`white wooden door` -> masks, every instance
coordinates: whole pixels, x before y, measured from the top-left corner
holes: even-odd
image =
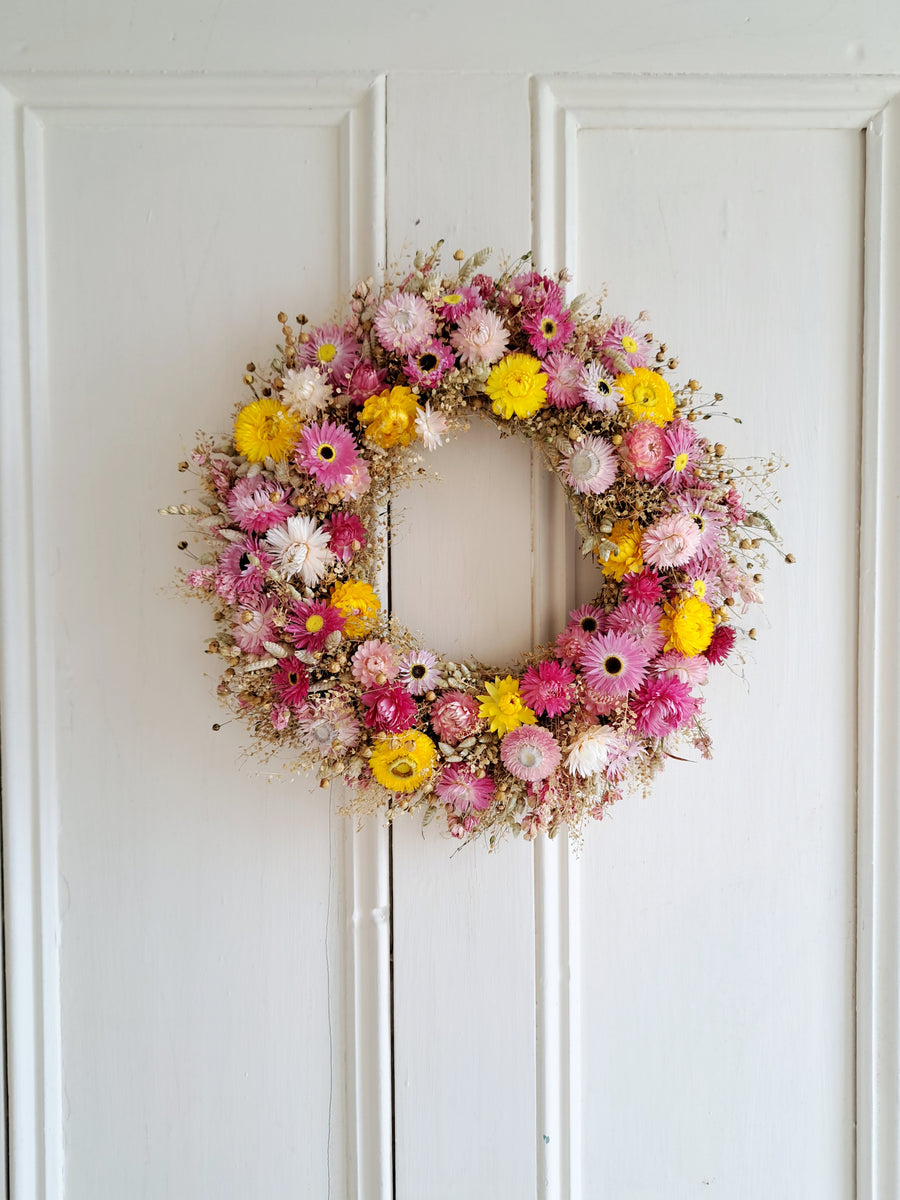
[[[688,50],[696,5],[640,65],[626,39],[603,65],[644,75],[596,74],[596,62],[520,12],[511,28],[463,6],[451,27],[441,14],[322,15],[209,13],[197,2],[173,21],[160,9],[94,23],[85,4],[61,16],[39,6],[5,17],[2,238],[3,818],[10,1190],[13,1200],[396,1196],[398,1200],[559,1198],[897,1199],[897,620],[897,353],[900,133],[893,78],[785,79],[780,45],[766,61],[724,30],[714,78],[666,77],[667,69],[701,69]],[[575,290],[607,288],[616,311],[646,309],[688,373],[723,393],[744,424],[722,428],[735,453],[784,453],[782,526],[797,566],[773,566],[753,661],[709,689],[716,756],[710,764],[672,763],[651,797],[626,800],[573,851],[564,842],[464,847],[410,822],[353,824],[337,814],[342,801],[298,779],[275,781],[242,754],[242,729],[221,719],[203,650],[208,618],[171,594],[178,531],[155,514],[184,489],[177,467],[197,427],[215,428],[230,408],[246,359],[266,357],[281,307],[325,318],[356,277],[441,236],[453,248],[532,249],[541,267],[572,266]],[[523,447],[479,427],[440,453],[441,481],[417,490],[394,534],[391,588],[396,613],[444,649],[501,661],[556,632],[568,609],[597,590],[576,556],[565,510]],[[833,72],[829,47],[798,40],[792,66]],[[641,19],[665,38],[667,8],[658,2]],[[891,32],[888,16],[858,44],[872,49]],[[485,47],[508,39],[502,73]],[[599,38],[603,9],[579,19]],[[416,68],[429,45],[441,74]],[[728,77],[737,66],[769,72],[769,78]]]

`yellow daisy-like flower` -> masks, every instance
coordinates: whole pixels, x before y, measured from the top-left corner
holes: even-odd
[[[490,720],[490,730],[502,736],[523,724],[531,725],[536,723],[535,713],[524,704],[519,693],[519,681],[507,675],[502,681],[499,677],[495,677],[493,684],[485,680],[484,684],[487,694],[476,696],[480,702],[479,717]]]
[[[529,418],[545,405],[547,376],[541,370],[542,363],[535,357],[519,353],[513,353],[506,356],[492,368],[486,383],[486,391],[491,400],[494,413],[508,419],[514,416],[524,419]]]
[[[618,403],[630,411],[635,420],[648,420],[661,427],[675,418],[675,402],[669,385],[661,375],[646,368],[636,368],[633,373],[624,373],[617,376],[615,388],[622,393],[623,399]]]
[[[277,462],[287,458],[298,438],[301,425],[298,415],[290,411],[273,398],[263,397],[244,407],[240,412],[235,422],[234,441],[236,450],[250,462],[260,462],[269,456]]]
[[[415,422],[419,409],[416,395],[406,386],[396,386],[368,398],[365,402],[359,419],[366,427],[366,437],[385,449],[398,445],[407,446],[417,437]]]
[[[711,609],[705,601],[696,596],[690,596],[674,605],[668,603],[664,604],[664,615],[659,621],[660,630],[668,636],[664,650],[675,650],[687,657],[694,657],[700,654],[709,646],[714,627]]]
[[[344,632],[348,638],[361,638],[374,626],[380,607],[380,602],[372,587],[367,583],[352,579],[335,585],[330,594],[330,603],[346,617]]]
[[[641,549],[641,531],[638,523],[619,520],[614,525],[607,539],[617,546],[616,554],[612,554],[604,561],[600,561],[602,572],[620,582],[626,574],[639,572],[644,568]]]
[[[393,792],[413,792],[432,775],[435,756],[435,746],[431,739],[424,733],[411,729],[387,738],[376,745],[369,760],[372,773],[381,785]]]

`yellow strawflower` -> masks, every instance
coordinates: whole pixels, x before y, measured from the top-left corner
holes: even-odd
[[[298,439],[301,426],[299,416],[286,408],[273,398],[263,397],[242,408],[235,421],[234,440],[236,450],[250,462],[260,462],[268,456],[277,462],[286,459]]]
[[[661,375],[646,368],[636,368],[633,373],[624,373],[617,376],[615,388],[622,393],[623,399],[618,403],[630,411],[635,420],[648,420],[661,427],[675,418],[675,402],[669,385]]]
[[[415,422],[419,409],[416,396],[407,386],[396,386],[368,398],[365,402],[359,419],[366,427],[366,438],[385,449],[398,445],[407,446],[417,437]]]
[[[353,579],[334,585],[330,595],[331,604],[345,616],[344,634],[349,638],[361,638],[374,626],[380,607],[380,602],[372,587],[367,583]]]
[[[508,419],[514,416],[524,419],[529,418],[545,405],[547,376],[541,370],[542,363],[535,357],[519,353],[510,353],[493,367],[486,383],[486,391],[491,400],[494,413]]]
[[[413,792],[432,775],[435,756],[435,746],[431,739],[424,733],[411,729],[387,738],[377,744],[369,760],[372,773],[381,785],[393,792]]]
[[[485,680],[484,686],[487,694],[476,696],[480,702],[479,717],[489,719],[491,731],[499,733],[501,737],[521,725],[526,724],[531,725],[536,723],[535,713],[524,704],[519,693],[519,681],[508,676],[502,680],[496,676],[493,684]]]
[[[700,654],[709,646],[714,627],[711,609],[705,601],[696,596],[689,596],[673,605],[669,603],[664,604],[664,615],[659,621],[660,630],[668,636],[664,650],[675,650],[688,657],[694,657]]]
[[[644,567],[641,550],[641,531],[638,523],[619,520],[614,525],[607,538],[617,546],[617,552],[609,556],[606,561],[599,561],[602,572],[620,582],[626,574],[640,572]]]

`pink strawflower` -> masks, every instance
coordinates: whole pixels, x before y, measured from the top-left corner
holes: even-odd
[[[344,385],[344,390],[353,405],[362,406],[369,397],[379,394],[384,389],[387,374],[385,369],[376,367],[372,362],[365,360],[359,360],[354,365]]]
[[[569,710],[572,704],[572,691],[575,680],[575,676],[570,667],[553,659],[548,659],[528,668],[523,675],[520,686],[520,693],[526,705],[539,716],[555,717]]]
[[[359,346],[354,336],[331,322],[321,327],[315,328],[309,333],[309,340],[299,346],[300,361],[303,365],[316,367],[327,372],[333,383],[337,386],[345,385],[359,356]]]
[[[548,403],[552,406],[561,409],[573,408],[583,402],[582,388],[583,374],[583,364],[579,358],[569,352],[558,352],[549,354],[544,364],[543,369],[547,376],[546,392]]]
[[[691,658],[674,651],[669,651],[656,658],[651,665],[651,669],[654,673],[676,678],[691,686],[703,685],[707,680],[710,662],[702,653]]]
[[[340,611],[324,601],[299,602],[292,605],[284,630],[298,648],[313,652],[322,650],[329,635],[343,630],[345,623],[345,617]]]
[[[413,293],[398,291],[380,303],[374,318],[374,330],[379,341],[386,350],[404,354],[414,354],[434,335],[434,317],[423,298]]]
[[[190,571],[185,577],[185,582],[188,586],[201,591],[210,592],[215,591],[216,581],[216,573],[214,568],[210,567],[201,567]]]
[[[366,710],[363,718],[366,726],[378,732],[399,733],[411,727],[416,719],[417,710],[415,701],[402,687],[387,684],[363,693],[360,698]]]
[[[614,783],[624,781],[632,765],[637,763],[646,756],[645,748],[640,740],[623,732],[610,747],[605,773],[607,780]]]
[[[557,302],[549,302],[532,314],[525,317],[522,322],[523,331],[527,334],[529,344],[538,357],[543,358],[552,351],[561,350],[572,336],[575,326],[570,314]]]
[[[353,437],[343,425],[327,420],[319,424],[314,424],[305,428],[294,454],[294,461],[299,468],[311,474],[326,490],[340,486],[356,464],[358,457]]]
[[[472,309],[481,302],[481,295],[476,287],[466,286],[455,292],[449,291],[435,301],[435,308],[438,316],[447,323],[457,323],[460,317],[467,315]]]
[[[625,465],[636,478],[652,482],[666,469],[667,446],[663,429],[650,421],[638,421],[627,430],[619,447],[619,452]]]
[[[687,684],[676,678],[664,675],[654,675],[647,679],[632,698],[630,707],[635,717],[635,728],[640,735],[661,738],[665,737],[688,723],[696,712],[698,705]]]
[[[640,599],[621,602],[609,615],[609,630],[616,632],[629,634],[638,640],[651,657],[661,652],[667,639],[658,626],[663,615],[662,606]]]
[[[637,639],[628,634],[611,632],[595,635],[590,641],[581,656],[582,671],[589,686],[600,695],[614,697],[623,696],[640,686],[646,674],[651,655]]]
[[[666,446],[665,468],[657,481],[671,491],[679,491],[692,485],[696,480],[695,469],[699,462],[701,449],[692,424],[683,418],[669,424],[664,430]]]
[[[399,669],[393,646],[376,639],[364,641],[354,653],[352,659],[352,673],[367,689],[383,685],[396,677]]]
[[[702,498],[692,494],[684,493],[675,499],[680,511],[691,517],[698,528],[700,535],[697,554],[709,554],[718,545],[725,522],[725,516],[722,512],[705,507]]]
[[[329,547],[336,557],[345,563],[349,563],[355,554],[365,546],[367,541],[366,529],[361,520],[356,514],[335,510],[323,523],[323,529],[330,534]]]
[[[576,625],[590,636],[608,631],[608,616],[603,606],[592,604],[585,604],[570,612],[568,618],[568,625]]]
[[[721,578],[714,558],[698,554],[682,569],[686,579],[686,590],[692,595],[704,600],[712,609],[722,604],[723,598]]]
[[[661,519],[643,531],[641,539],[641,550],[644,560],[649,564],[663,569],[681,566],[690,561],[699,546],[700,532],[695,523],[690,517],[682,513],[677,513]]]
[[[488,773],[478,778],[473,769],[462,764],[451,763],[445,766],[435,780],[435,791],[442,803],[459,815],[464,815],[472,810],[480,812],[485,810],[489,807],[494,796],[495,788],[493,777]]]
[[[228,512],[243,531],[258,533],[265,532],[272,526],[282,522],[297,511],[287,502],[291,491],[273,480],[256,476],[240,478],[236,481],[227,499]]]
[[[473,734],[479,725],[479,704],[472,695],[456,690],[443,691],[432,705],[430,715],[431,725],[439,739],[450,745],[455,745],[461,740]]]
[[[720,624],[715,627],[709,644],[704,653],[707,660],[710,664],[716,665],[726,660],[733,648],[736,638],[735,630],[730,625]]]
[[[453,332],[450,339],[462,362],[469,366],[476,366],[480,363],[492,364],[502,358],[507,349],[509,332],[496,313],[483,307],[477,307],[460,319],[458,326]]]
[[[592,635],[587,633],[577,625],[569,625],[558,635],[554,644],[555,650],[559,657],[569,663],[577,662],[588,643]]]
[[[731,488],[725,497],[725,502],[729,512],[730,519],[733,524],[742,524],[746,519],[747,513],[740,496],[734,488]]]
[[[277,668],[273,674],[272,681],[273,689],[283,702],[295,707],[301,705],[306,699],[309,689],[309,679],[305,666],[295,657],[288,657],[280,660]]]
[[[432,690],[440,681],[440,673],[437,667],[437,658],[433,653],[427,650],[421,649],[417,651],[411,651],[404,655],[400,662],[399,680],[413,696],[422,695]]]
[[[484,274],[479,274],[473,277],[472,285],[478,294],[482,303],[488,302],[493,299],[495,291],[495,283],[492,277]]]
[[[261,597],[254,605],[248,604],[239,609],[233,621],[231,629],[234,640],[241,650],[250,654],[265,654],[264,642],[276,640],[276,627],[274,623],[274,615],[277,607],[274,601],[266,597]]]
[[[593,411],[613,413],[618,410],[618,399],[614,392],[615,378],[598,362],[592,362],[583,366],[580,387],[580,399]]]
[[[292,712],[292,706],[288,703],[275,703],[270,710],[270,718],[273,729],[277,732],[281,732],[289,725]]]
[[[646,366],[648,359],[648,344],[643,336],[632,323],[623,318],[616,318],[602,338],[600,349],[604,363],[612,373],[617,375],[624,372]]]
[[[571,444],[571,450],[561,458],[558,468],[560,474],[567,484],[581,494],[599,494],[607,490],[615,480],[617,469],[617,456],[611,445],[600,437],[591,435]]]
[[[403,368],[405,375],[414,383],[424,387],[432,388],[436,386],[448,371],[455,366],[455,358],[453,352],[447,344],[436,339],[431,339],[415,353],[408,356]]]
[[[523,725],[504,735],[501,744],[501,758],[508,771],[517,778],[527,782],[535,782],[545,779],[552,774],[560,762],[561,754],[560,746],[551,733],[540,725]]]
[[[505,286],[497,299],[501,306],[511,305],[513,296],[519,296],[521,308],[528,313],[533,313],[547,306],[561,307],[565,301],[562,290],[555,280],[536,272],[532,271],[521,273],[512,278]]]
[[[645,567],[643,571],[626,575],[622,583],[622,591],[628,600],[642,600],[654,603],[662,598],[663,592],[658,575],[650,568]]]
[[[252,535],[240,542],[231,542],[220,555],[216,572],[215,587],[217,594],[231,604],[242,603],[259,595],[266,580],[267,571],[271,568],[273,560],[261,547],[256,537]]]
[[[234,477],[235,468],[229,459],[223,455],[212,454],[207,461],[204,455],[202,464],[197,465],[207,465],[211,481],[220,498],[227,499]],[[192,457],[194,461],[198,463],[198,457],[195,453]]]
[[[298,713],[298,741],[301,752],[316,753],[321,758],[331,757],[338,758],[359,742],[360,724],[341,694],[333,693],[324,700],[320,699],[314,706]]]
[[[340,489],[348,499],[358,499],[369,489],[371,482],[368,466],[364,458],[360,457],[356,459],[349,471],[342,481]]]

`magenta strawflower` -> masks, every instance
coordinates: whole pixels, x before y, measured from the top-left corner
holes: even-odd
[[[574,332],[574,322],[566,309],[559,303],[548,302],[534,313],[525,317],[522,322],[523,331],[527,334],[529,344],[538,357],[543,358],[552,351],[561,350]]]
[[[391,644],[375,639],[363,642],[354,653],[352,659],[352,673],[367,689],[383,685],[396,677],[399,669],[396,659],[395,650]]]
[[[415,353],[408,356],[403,368],[405,374],[410,381],[421,386],[431,388],[435,387],[449,370],[455,366],[455,358],[452,350],[447,344],[436,339],[431,339]]]
[[[478,294],[482,303],[489,301],[494,297],[495,287],[495,282],[491,276],[484,274],[476,274],[472,280],[472,285]]]
[[[298,648],[313,652],[322,650],[329,635],[343,630],[345,623],[345,617],[340,611],[324,601],[299,602],[292,605],[284,630]]]
[[[384,388],[387,374],[385,369],[376,367],[373,363],[367,360],[360,360],[355,363],[344,385],[343,390],[353,405],[362,406],[370,396],[379,394]]]
[[[273,689],[283,702],[295,707],[304,703],[309,690],[309,680],[306,668],[296,657],[288,657],[280,660],[277,668],[273,674],[272,681]]]
[[[581,359],[568,352],[549,353],[542,368],[547,376],[546,392],[548,404],[559,409],[573,408],[583,402],[582,390],[583,370]]]
[[[615,378],[598,362],[591,362],[583,367],[580,389],[581,400],[593,411],[615,413],[618,409],[617,397],[614,393]]]
[[[435,780],[435,791],[442,803],[459,815],[464,815],[472,810],[479,812],[486,810],[490,806],[495,790],[493,778],[489,773],[479,778],[471,767],[454,763],[446,765]]]
[[[730,625],[720,624],[714,630],[709,645],[703,653],[710,664],[716,665],[726,660],[733,648],[736,638],[734,629]]]
[[[665,675],[654,675],[647,679],[631,699],[630,707],[635,717],[635,728],[640,735],[663,738],[686,725],[693,717],[698,707],[698,701],[691,693],[689,686],[677,678]]]
[[[417,711],[416,704],[407,691],[398,686],[387,684],[362,693],[360,699],[366,710],[363,718],[366,726],[378,732],[397,733],[408,729],[415,723]]]
[[[440,673],[438,669],[436,656],[428,650],[421,649],[417,651],[411,651],[404,655],[400,662],[399,680],[411,695],[416,696],[422,695],[432,690],[440,682]]]
[[[662,606],[640,599],[622,601],[609,615],[609,631],[629,634],[638,640],[652,657],[661,652],[667,639],[660,629],[659,622],[663,615]]]
[[[309,334],[309,340],[299,346],[300,360],[303,365],[314,366],[327,373],[335,385],[342,385],[346,383],[359,356],[359,347],[355,337],[335,324],[330,323],[312,330]]]
[[[552,774],[560,762],[561,752],[559,745],[550,732],[539,725],[522,725],[505,735],[501,744],[501,758],[508,771],[516,777],[527,782],[535,782],[545,779]]]
[[[257,538],[252,535],[240,542],[231,542],[220,555],[215,578],[215,591],[230,604],[248,602],[261,593],[267,574],[273,563],[272,559],[261,546]]]
[[[681,566],[689,562],[698,549],[700,538],[700,531],[690,517],[683,513],[676,513],[661,519],[643,531],[641,539],[641,550],[644,561],[653,566],[663,569]]]
[[[365,546],[367,541],[367,531],[360,518],[355,514],[335,510],[323,523],[323,529],[330,535],[329,548],[343,563],[349,563],[355,554]]]
[[[356,465],[358,458],[355,441],[346,427],[331,421],[325,421],[320,424],[309,425],[304,431],[294,453],[294,461],[299,468],[311,474],[326,490],[340,486]]]
[[[374,331],[384,349],[404,354],[414,354],[434,335],[434,317],[427,304],[421,297],[413,293],[396,291],[379,305],[374,317]]]
[[[611,445],[599,436],[589,435],[571,444],[571,450],[562,457],[559,463],[558,470],[564,481],[576,491],[583,494],[599,494],[607,490],[615,479],[617,471],[617,456]]]
[[[654,482],[665,469],[667,448],[663,429],[650,421],[639,421],[628,429],[619,448],[620,455],[627,469],[638,479]]]
[[[476,731],[479,725],[479,704],[472,695],[456,690],[449,690],[441,693],[432,705],[430,716],[432,726],[439,739],[453,746]]]
[[[672,491],[679,491],[695,483],[695,469],[699,462],[701,450],[701,446],[691,423],[683,418],[669,424],[664,430],[666,446],[665,468],[658,478],[658,482]]]
[[[228,511],[234,521],[246,532],[263,533],[271,527],[284,521],[296,511],[288,502],[292,490],[270,479],[255,477],[241,477],[236,481],[227,499]]]
[[[651,568],[645,568],[640,572],[632,573],[624,577],[622,585],[622,592],[628,600],[643,600],[654,603],[662,597],[663,591],[657,573]]]
[[[625,695],[640,686],[645,676],[651,655],[637,639],[628,634],[611,632],[594,636],[583,651],[581,658],[582,671],[589,686],[598,694],[614,698]]]
[[[276,627],[274,623],[274,617],[277,607],[272,599],[262,596],[253,604],[246,604],[238,610],[232,623],[231,630],[235,642],[242,651],[249,654],[265,654],[264,642],[276,640]]]
[[[527,706],[539,716],[555,717],[569,710],[573,699],[572,692],[576,677],[570,667],[556,660],[548,659],[528,668],[522,677],[520,684],[520,693]]]
[[[615,375],[646,366],[648,359],[648,343],[632,323],[622,318],[616,318],[602,338],[600,350],[604,364]]]

